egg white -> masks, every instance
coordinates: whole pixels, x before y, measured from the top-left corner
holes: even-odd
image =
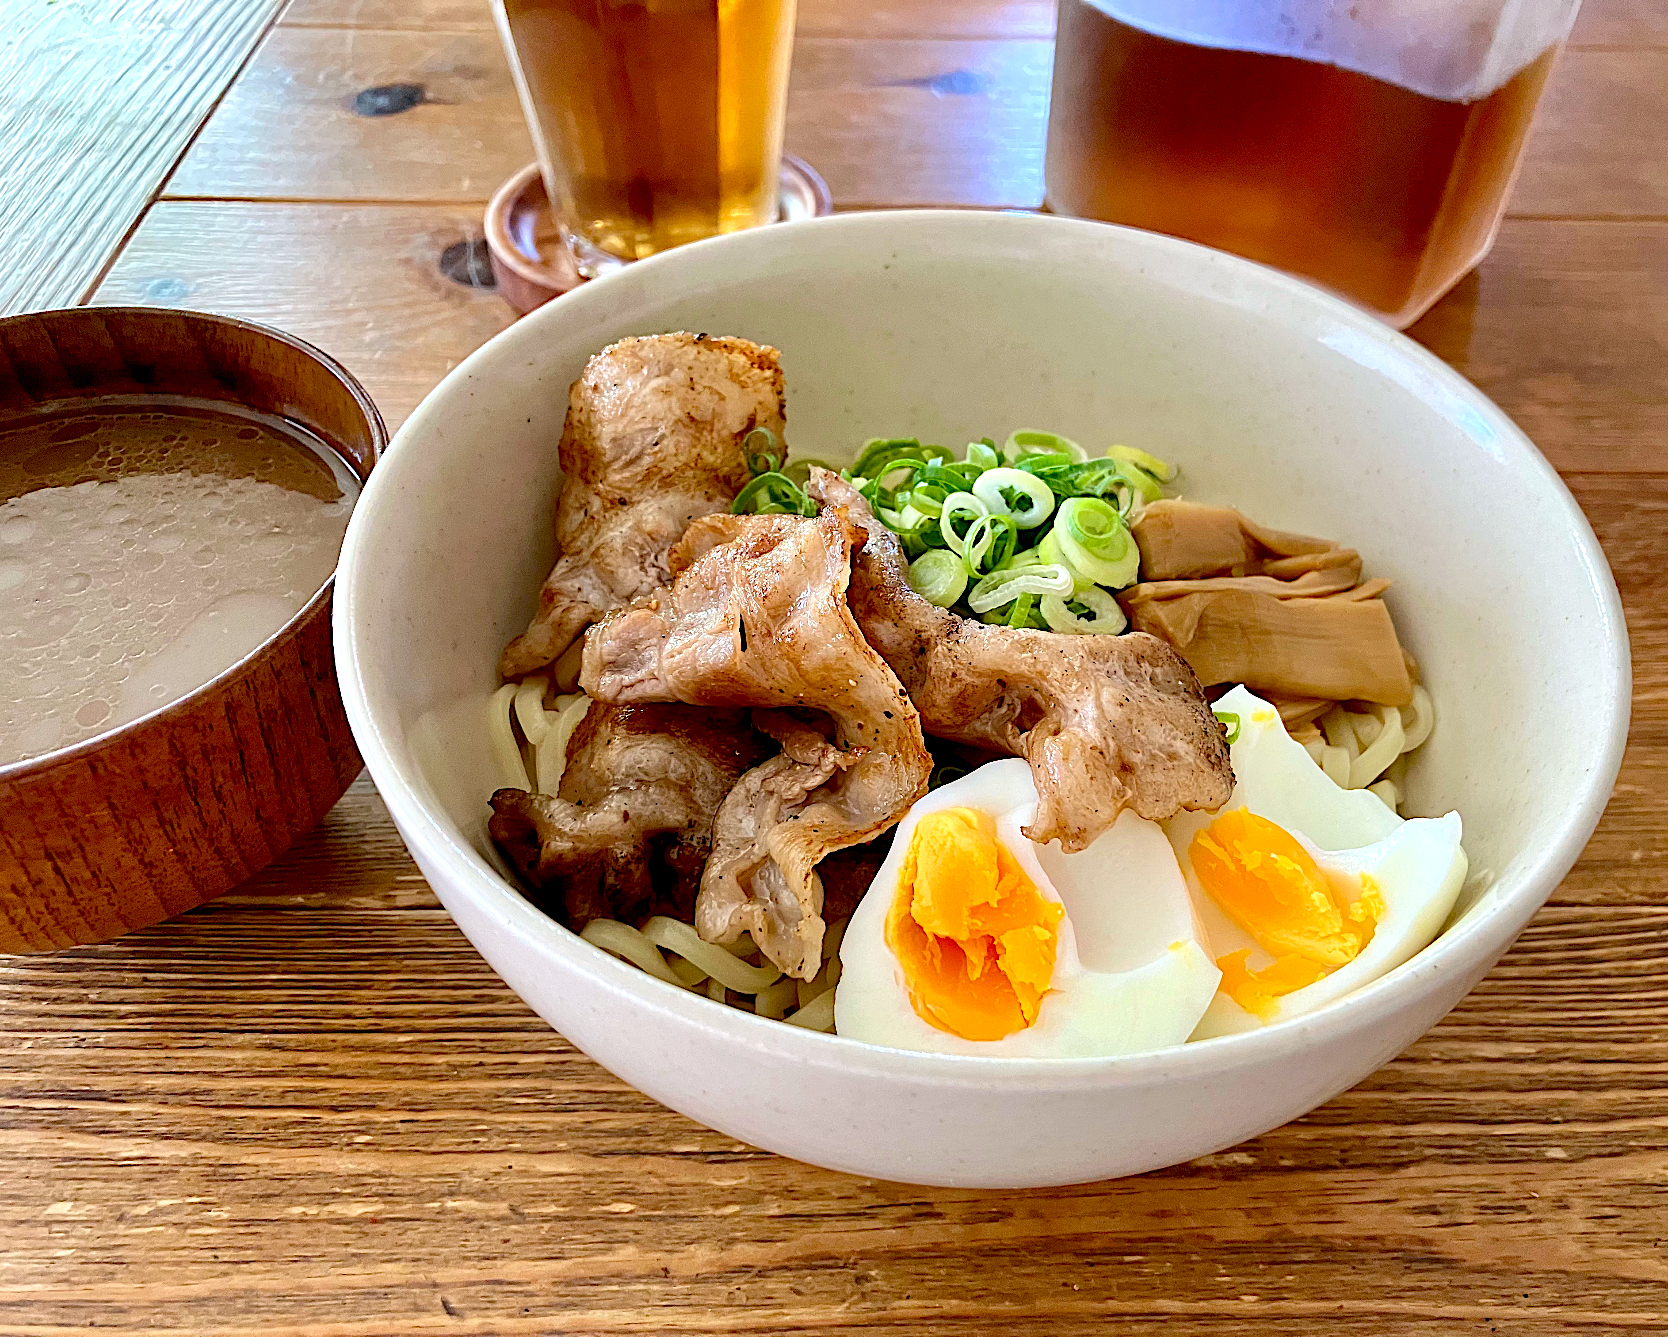
[[[1304,845],[1322,868],[1372,880],[1386,907],[1369,944],[1354,960],[1313,984],[1280,997],[1267,1020],[1247,1012],[1225,994],[1215,996],[1192,1038],[1199,1039],[1250,1030],[1308,1013],[1357,989],[1403,964],[1433,940],[1451,913],[1469,867],[1461,844],[1462,822],[1456,811],[1438,819],[1402,819],[1371,792],[1341,789],[1316,765],[1305,749],[1288,735],[1274,706],[1239,686],[1216,702],[1215,710],[1239,715],[1240,733],[1230,750],[1237,785],[1223,812],[1243,807],[1283,827]],[[1189,813],[1171,820],[1166,827],[1215,959],[1249,947],[1251,969],[1267,966],[1273,959],[1202,890],[1187,855],[1190,841],[1217,813]]]
[[[898,826],[890,853],[847,927],[840,950],[841,974],[835,997],[836,1032],[843,1037],[909,1050],[979,1056],[1030,1057],[1101,1057],[1160,1049],[1185,1042],[1212,1000],[1220,980],[1174,855],[1160,827],[1128,811],[1086,851],[1070,855],[1031,843],[1020,830],[1035,816],[1037,797],[1028,764],[1021,759],[994,761],[920,799]],[[1053,981],[1033,1025],[997,1041],[971,1041],[938,1029],[920,1017],[911,1004],[903,971],[884,939],[885,923],[916,823],[927,813],[960,805],[991,813],[997,832],[1045,898],[1063,904]]]

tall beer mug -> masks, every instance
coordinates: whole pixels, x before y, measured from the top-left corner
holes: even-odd
[[[1573,22],[1580,0],[1060,0],[1046,164],[1047,202],[1052,209],[1170,233],[1231,251],[1311,279],[1369,308],[1398,329],[1410,324],[1487,253],[1521,158],[1532,113],[1554,59]]]
[[[540,159],[549,198],[577,267],[587,277],[685,242],[775,221],[796,0],[493,0],[494,13]]]

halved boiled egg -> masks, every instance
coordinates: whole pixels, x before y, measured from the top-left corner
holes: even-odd
[[[1020,829],[1034,818],[1037,796],[1028,764],[1019,758],[992,762],[920,799],[897,827],[892,849],[845,931],[835,1003],[836,1032],[844,1037],[911,1050],[968,1055],[1031,1057],[1097,1057],[1157,1049],[1185,1042],[1215,995],[1219,980],[1174,854],[1161,828],[1128,812],[1087,850],[1071,855],[1029,842]]]
[[[1404,821],[1373,794],[1338,788],[1287,733],[1274,706],[1239,687],[1216,702],[1217,713],[1237,717],[1238,737],[1230,747],[1237,786],[1227,804],[1216,814],[1183,814],[1166,825],[1224,980],[1193,1037],[1199,1039],[1251,1029],[1312,1011],[1376,979],[1409,959],[1435,937],[1451,912],[1467,871],[1460,815]]]

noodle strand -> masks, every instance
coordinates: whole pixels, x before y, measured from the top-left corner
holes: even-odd
[[[705,994],[714,1001],[753,1010],[757,1015],[784,1020],[803,1028],[827,1032],[833,1029],[833,996],[840,972],[838,952],[848,920],[837,921],[825,931],[822,966],[813,980],[801,981],[788,977],[767,962],[755,965],[739,958],[758,953],[747,934],[735,944],[712,944],[701,940],[691,924],[666,916],[653,916],[639,930],[618,920],[593,919],[579,935],[586,941],[675,986]],[[748,996],[737,1000],[731,994]]]
[[[742,962],[721,947],[702,940],[691,925],[666,916],[653,916],[643,925],[642,935],[655,946],[675,952],[700,970],[738,992],[753,994],[767,988],[780,978],[782,972],[774,967],[754,967]]]
[[[1322,716],[1318,721],[1329,746],[1334,749],[1342,749],[1346,754],[1349,763],[1353,764],[1360,751],[1360,744],[1349,718],[1349,712],[1340,705]]]
[[[586,925],[580,935],[584,940],[633,964],[659,979],[679,987],[687,987],[678,975],[674,973],[660,952],[642,933],[619,921],[606,919],[596,919]]]
[[[573,735],[587,714],[592,699],[582,694],[557,699],[559,710],[549,715],[550,726],[542,741],[534,745],[534,764],[538,793],[557,796],[566,767],[568,746]]]
[[[789,1008],[796,1000],[796,992],[800,982],[785,976],[774,984],[759,991],[755,997],[755,1010],[758,1015],[776,1019],[784,1018]]]
[[[494,693],[488,704],[488,733],[492,752],[504,779],[503,787],[527,790],[531,788],[527,771],[511,721],[518,684],[508,682]]]
[[[1349,788],[1365,788],[1375,781],[1402,752],[1405,739],[1399,708],[1393,707],[1382,707],[1380,716],[1381,726],[1377,738],[1351,762]]]
[[[1413,718],[1410,722],[1404,718],[1405,741],[1403,751],[1411,751],[1421,746],[1429,736],[1435,722],[1434,709],[1429,693],[1423,686],[1415,685],[1411,707]]]
[[[1369,710],[1353,710],[1342,703],[1333,704],[1313,721],[1319,733],[1301,743],[1327,776],[1344,789],[1368,789],[1397,812],[1405,789],[1406,756],[1427,741],[1436,721],[1433,705],[1427,689],[1416,685],[1408,707],[1376,706]]]
[[[554,723],[555,715],[545,710],[543,702],[547,681],[543,676],[525,679],[517,689],[513,698],[514,714],[529,745],[536,748]]]
[[[810,1003],[784,1018],[787,1024],[798,1026],[819,1031],[832,1031],[834,1023],[834,989],[829,989],[814,999]]]

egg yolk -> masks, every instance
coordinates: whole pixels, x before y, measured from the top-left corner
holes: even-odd
[[[1259,971],[1249,968],[1250,949],[1225,955],[1216,962],[1223,973],[1222,990],[1245,1010],[1266,1019],[1275,1009],[1278,997],[1314,983],[1355,958],[1368,943],[1384,910],[1382,899],[1367,878],[1355,882],[1329,878],[1294,836],[1276,824],[1243,808],[1221,815],[1193,837],[1188,854],[1201,887],[1275,960]]]
[[[1033,1024],[1053,976],[1063,905],[1045,899],[997,834],[990,814],[959,806],[927,814],[918,821],[901,867],[897,889],[885,926],[885,940],[904,973],[914,1011],[934,1027],[970,1040],[997,1040]]]

